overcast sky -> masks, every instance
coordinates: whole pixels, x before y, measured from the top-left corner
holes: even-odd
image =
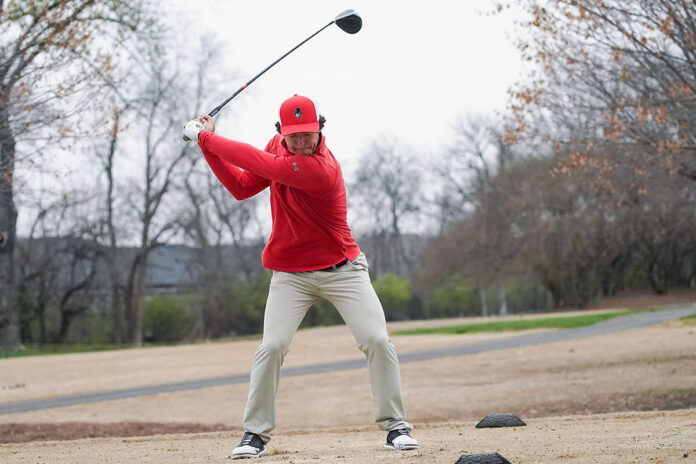
[[[485,14],[495,2],[482,0],[433,0],[429,2],[411,2],[391,0],[304,1],[270,0],[256,2],[229,0],[181,2],[187,20],[197,33],[208,31],[216,35],[224,52],[224,67],[239,71],[225,84],[224,95],[228,96],[277,58],[329,22],[343,10],[354,9],[363,18],[363,29],[352,36],[332,25],[295,51],[257,80],[226,106],[219,115],[218,133],[263,147],[272,135],[280,102],[296,93],[310,97],[327,120],[325,134],[329,146],[345,167],[350,168],[369,141],[383,135],[388,135],[423,152],[435,150],[452,143],[452,126],[458,118],[475,113],[492,113],[505,109],[508,87],[520,78],[520,58],[510,37],[513,31],[513,19],[510,14],[491,16]],[[222,101],[208,100],[200,112],[208,112]]]

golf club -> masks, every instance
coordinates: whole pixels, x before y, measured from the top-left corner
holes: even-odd
[[[354,34],[361,30],[362,24],[362,18],[353,10],[346,10],[338,15],[330,22],[301,42],[268,66],[247,82],[223,102],[208,113],[209,116],[213,116],[219,112],[226,104],[240,93],[252,83],[267,71],[291,53],[305,43],[331,25],[335,24],[344,31],[350,34]],[[188,140],[185,136],[183,140]]]

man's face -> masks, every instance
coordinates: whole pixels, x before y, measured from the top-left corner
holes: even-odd
[[[287,147],[290,152],[297,155],[312,155],[316,149],[319,142],[319,132],[302,132],[283,136]]]

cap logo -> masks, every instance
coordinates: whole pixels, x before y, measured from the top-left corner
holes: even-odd
[[[298,119],[300,119],[302,116],[302,112],[301,108],[297,107],[296,107],[294,111],[294,116]]]

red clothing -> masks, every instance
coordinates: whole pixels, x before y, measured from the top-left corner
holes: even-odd
[[[360,250],[351,234],[347,221],[346,191],[340,165],[325,144],[323,136],[312,156],[294,155],[288,151],[280,135],[275,136],[262,151],[242,142],[233,141],[207,131],[201,131],[199,135],[199,145],[214,174],[236,199],[241,200],[251,197],[269,186],[271,194],[272,232],[263,252],[263,266],[272,270],[291,272],[309,271],[329,267],[347,258],[352,261],[360,254]]]

